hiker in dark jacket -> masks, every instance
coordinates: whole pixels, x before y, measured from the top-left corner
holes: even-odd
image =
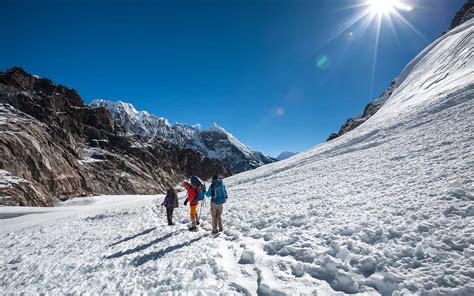
[[[178,198],[176,193],[173,188],[168,189],[168,190],[164,200],[161,205],[166,207],[166,210],[168,225],[175,225],[172,221],[172,219],[174,208],[178,207]]]
[[[212,227],[212,233],[223,232],[223,226],[222,219],[223,205],[227,199],[227,192],[222,180],[216,175],[213,176],[211,185],[208,190],[205,194],[206,196],[211,197],[211,205]]]

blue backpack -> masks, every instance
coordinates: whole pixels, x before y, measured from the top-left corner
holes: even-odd
[[[192,176],[190,179],[191,186],[196,190],[196,196],[195,200],[200,201],[202,201],[204,198],[204,192],[206,191],[206,187],[204,183],[202,182],[200,178],[196,176]]]
[[[212,180],[212,188],[213,188],[211,201],[216,204],[221,204],[225,203],[228,197],[226,189],[224,184],[223,183],[222,179]]]

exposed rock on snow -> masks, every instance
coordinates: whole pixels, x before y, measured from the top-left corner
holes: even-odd
[[[150,141],[166,141],[185,148],[190,148],[198,151],[208,157],[217,159],[225,163],[232,173],[237,173],[258,167],[264,164],[272,163],[276,160],[257,151],[253,151],[247,146],[238,141],[233,135],[215,123],[207,130],[202,130],[195,125],[178,124],[170,125],[167,119],[157,117],[145,111],[137,111],[132,104],[126,103],[120,101],[116,102],[101,99],[92,101],[90,106],[95,108],[102,107],[110,111],[116,125],[121,127],[124,132],[130,135],[136,135],[145,140]]]
[[[450,30],[453,29],[458,26],[471,19],[474,18],[474,0],[468,0],[461,10],[460,11],[456,13],[455,17],[453,19],[449,28]]]
[[[378,99],[366,105],[363,114],[355,117],[350,118],[343,124],[338,133],[333,133],[328,137],[327,142],[338,137],[356,128],[366,121],[377,112],[384,103],[389,99],[397,85],[397,81],[392,81],[389,87],[385,92],[380,95]]]

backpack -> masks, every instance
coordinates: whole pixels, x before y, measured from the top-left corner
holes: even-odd
[[[225,203],[228,197],[226,189],[224,184],[223,183],[222,179],[212,180],[212,196],[211,201],[217,204],[221,204]]]
[[[196,176],[192,176],[190,179],[190,183],[193,189],[195,189],[196,193],[196,198],[193,200],[202,201],[204,198],[204,192],[206,191],[206,187],[204,183],[202,182],[200,178]]]

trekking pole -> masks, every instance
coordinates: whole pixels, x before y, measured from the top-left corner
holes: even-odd
[[[179,207],[175,208],[175,210],[177,214],[177,218],[180,224],[182,224],[182,222],[183,222],[181,218],[180,212],[179,208],[180,210],[179,203],[180,205],[179,196],[178,198],[178,206]]]
[[[201,218],[202,209],[204,202],[205,204],[205,199],[204,199],[201,204],[200,211],[199,210],[198,220],[200,224]]]
[[[178,210],[178,218],[181,224],[185,223],[184,222],[184,220],[185,218],[181,216],[180,212],[179,214],[180,211]],[[181,204],[181,202],[178,197],[178,204]],[[184,211],[186,212],[186,207],[184,207]],[[179,209],[180,207],[177,208]],[[185,198],[186,200],[186,197]]]

